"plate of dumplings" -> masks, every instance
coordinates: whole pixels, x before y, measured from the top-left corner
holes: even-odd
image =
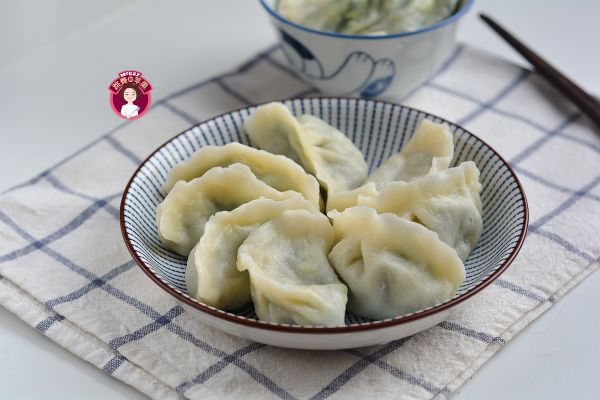
[[[121,227],[125,243],[139,266],[157,285],[157,293],[162,290],[174,297],[188,312],[190,316],[230,334],[270,345],[303,349],[339,349],[381,344],[410,335],[440,323],[496,278],[511,264],[521,247],[527,230],[528,212],[525,194],[513,170],[489,145],[457,125],[420,110],[376,100],[351,98],[315,97],[273,102],[232,111],[201,123],[177,135],[152,153],[138,168],[125,189],[121,206]]]

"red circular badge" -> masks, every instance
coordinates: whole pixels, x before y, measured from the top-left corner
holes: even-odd
[[[148,80],[143,77],[141,72],[130,70],[119,72],[117,78],[109,85],[110,95],[109,100],[113,111],[123,119],[135,119],[139,118],[150,108],[151,100],[151,96],[150,92],[152,88]]]

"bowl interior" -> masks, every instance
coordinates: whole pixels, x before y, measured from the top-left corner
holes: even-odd
[[[466,277],[454,298],[467,297],[468,293],[488,284],[493,273],[506,266],[522,242],[527,220],[526,203],[522,189],[515,175],[502,158],[486,144],[460,127],[424,112],[395,104],[372,100],[344,98],[302,98],[283,101],[297,115],[307,113],[317,116],[346,133],[362,152],[371,171],[381,164],[387,157],[399,151],[411,136],[420,120],[424,118],[447,123],[454,136],[455,152],[452,166],[467,160],[475,161],[481,173],[483,214],[483,231],[480,241],[465,263]],[[155,223],[156,206],[166,197],[162,187],[171,168],[177,163],[190,157],[193,152],[206,145],[221,145],[235,141],[248,145],[252,145],[244,129],[244,122],[252,113],[255,107],[249,107],[222,115],[200,124],[180,134],[161,147],[143,163],[133,177],[123,198],[122,219],[124,234],[130,248],[145,271],[164,283],[168,292],[181,300],[185,298],[190,303],[185,283],[186,258],[167,250],[160,242]],[[229,316],[237,316],[255,319],[254,307],[250,304],[240,309],[228,312]],[[372,321],[347,313],[346,324],[367,323]],[[206,306],[194,300],[192,305],[201,310],[206,310]]]

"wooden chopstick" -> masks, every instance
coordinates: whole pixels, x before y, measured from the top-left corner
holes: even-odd
[[[600,103],[592,96],[560,72],[546,61],[488,16],[484,14],[479,14],[480,18],[535,67],[536,71],[565,96],[569,99],[600,128]]]

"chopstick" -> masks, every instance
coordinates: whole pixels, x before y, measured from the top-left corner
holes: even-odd
[[[545,60],[507,31],[490,17],[484,14],[479,14],[480,18],[520,54],[532,64],[539,74],[543,76],[546,80],[570,100],[600,128],[600,103],[592,96],[560,72]]]

